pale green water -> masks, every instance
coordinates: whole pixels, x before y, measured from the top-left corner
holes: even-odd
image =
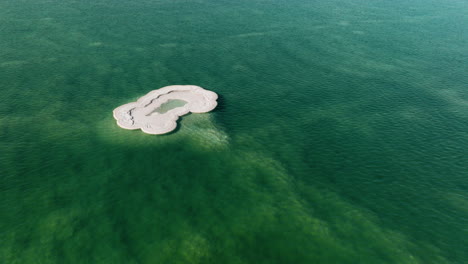
[[[187,102],[183,100],[175,99],[171,99],[173,100],[168,100],[168,101],[162,104],[154,110],[153,111],[152,113],[158,113],[162,114],[166,113],[171,110],[174,109],[181,107],[187,104]]]
[[[468,263],[468,33],[468,1],[322,1],[288,0],[215,1],[125,0],[90,1],[0,0],[0,263],[374,263]],[[195,84],[220,94],[219,107],[209,114],[194,114],[183,117],[178,130],[166,136],[153,136],[118,128],[112,117],[112,110],[153,90],[171,84]]]

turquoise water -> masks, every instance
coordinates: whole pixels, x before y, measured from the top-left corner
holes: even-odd
[[[97,0],[93,1],[49,0],[0,0],[0,263],[10,263],[406,263],[468,263],[468,247],[468,7],[467,1],[356,1],[254,0],[248,1],[196,0]],[[158,137],[117,127],[111,110],[158,88],[174,84],[195,84],[220,94],[218,109],[210,113],[184,116],[175,132]]]

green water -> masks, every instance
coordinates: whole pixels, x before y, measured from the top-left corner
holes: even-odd
[[[183,106],[187,104],[187,102],[183,100],[175,99],[171,99],[164,103],[163,103],[151,112],[151,114],[156,113],[164,114],[173,109],[175,109]]]
[[[445,1],[255,0],[226,1],[222,0],[0,0],[0,263],[144,263],[254,263],[352,263],[468,263],[468,2],[464,0]],[[220,94],[218,109],[210,113],[183,116],[176,131],[168,135],[154,136],[117,127],[111,110],[158,88],[174,84],[195,84]]]

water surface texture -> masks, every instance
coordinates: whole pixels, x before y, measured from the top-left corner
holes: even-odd
[[[177,263],[224,264],[370,263],[421,264],[468,263],[468,2],[464,0],[442,1],[267,0],[0,0],[0,264],[52,263],[103,263],[116,264]],[[177,130],[167,135],[154,136],[117,127],[111,110],[158,88],[175,84],[195,84],[220,94],[218,107],[212,113],[183,116]]]

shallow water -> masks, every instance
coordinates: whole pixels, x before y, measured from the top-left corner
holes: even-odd
[[[154,112],[161,114],[167,113],[169,111],[173,109],[176,109],[183,106],[187,104],[187,102],[183,100],[175,99],[171,100],[169,100],[166,102],[157,107],[152,113],[156,113]]]
[[[316,1],[294,0],[247,1],[181,0],[139,1],[109,0],[88,1],[0,0],[0,263],[402,263],[466,263],[468,259],[468,146],[468,26],[466,1]],[[211,113],[184,115],[177,130],[167,135],[155,136],[119,128],[112,117],[112,110],[157,88],[174,84],[195,84],[220,94],[218,108]]]

